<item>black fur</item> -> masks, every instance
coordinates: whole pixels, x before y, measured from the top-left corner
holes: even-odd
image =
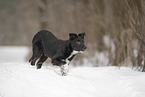
[[[30,63],[31,61],[31,65],[35,65],[37,59],[39,59],[39,61],[37,63],[37,69],[40,69],[42,65],[42,63],[46,61],[48,57],[51,58],[52,64],[55,65],[60,66],[66,64],[66,61],[65,61],[71,54],[74,50],[77,51],[83,51],[87,48],[86,47],[84,44],[84,37],[85,33],[81,33],[77,35],[78,34],[73,33],[69,34],[70,39],[68,40],[62,40],[58,39],[50,32],[46,30],[41,30],[43,31],[39,31],[34,37],[32,41],[33,50],[33,54],[29,61]],[[72,57],[67,60],[71,61],[75,55],[71,56]]]

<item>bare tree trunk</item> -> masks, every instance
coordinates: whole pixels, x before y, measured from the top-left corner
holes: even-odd
[[[143,71],[144,73],[145,69],[145,62],[144,64],[145,60],[145,6],[144,8],[145,4],[145,1],[141,0],[131,0],[131,2],[128,0],[126,0],[125,5],[126,3],[127,8],[126,6],[127,12],[127,16],[129,24],[129,25],[133,31],[133,32],[135,36],[138,41],[139,46],[138,53],[138,54],[135,61],[133,66],[135,66],[135,64],[137,64],[137,68],[139,71]],[[132,61],[134,61],[133,59]]]
[[[47,29],[48,25],[48,18],[47,20],[48,12],[48,7],[47,9],[48,5],[48,0],[40,0],[38,8],[40,19],[39,17],[40,25],[40,29]]]

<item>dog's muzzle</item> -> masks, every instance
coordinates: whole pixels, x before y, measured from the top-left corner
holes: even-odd
[[[84,51],[88,48],[86,47],[84,47],[83,50]]]

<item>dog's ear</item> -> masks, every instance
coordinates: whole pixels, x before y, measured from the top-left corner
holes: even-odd
[[[71,40],[75,39],[77,36],[78,35],[74,33],[70,33],[69,35],[70,39]]]
[[[77,35],[82,38],[83,40],[85,35],[86,35],[85,32],[81,33]]]

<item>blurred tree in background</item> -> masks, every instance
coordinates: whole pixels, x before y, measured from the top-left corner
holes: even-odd
[[[108,60],[106,64],[109,65],[120,66],[124,65],[129,66],[137,66],[141,71],[145,71],[144,58],[145,60],[145,4],[145,0],[12,0],[14,1],[6,0],[0,0],[0,13],[1,11],[0,19],[1,23],[0,24],[0,45],[23,45],[30,46],[33,35],[39,31],[39,30],[46,29],[52,32],[61,39],[68,39],[68,35],[70,32],[74,32],[78,33],[82,32],[86,32],[87,35],[86,40],[86,44],[88,48],[86,53],[85,53],[84,57],[91,60],[91,58],[96,57],[95,62],[97,63],[98,59],[96,58],[97,54],[104,53]],[[93,65],[98,67],[98,63]],[[80,60],[80,56],[76,58]]]

